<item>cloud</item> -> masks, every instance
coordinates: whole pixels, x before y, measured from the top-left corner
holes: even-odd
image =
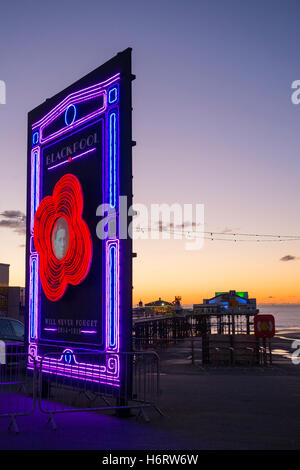
[[[0,222],[0,227],[2,227],[7,228],[12,230],[20,235],[25,235],[26,231],[26,217],[24,213],[18,210],[6,210],[1,213],[0,214],[1,219]]]
[[[286,255],[284,256],[281,258],[280,257],[280,261],[291,261],[299,258],[292,255]]]
[[[226,227],[222,230],[221,229],[221,233],[225,234],[227,233],[231,233],[235,232],[234,233],[240,230],[238,227],[232,227],[234,228]]]
[[[23,212],[16,210],[7,210],[1,213],[0,212],[0,216],[2,216],[9,219],[16,219],[25,220],[25,215]]]
[[[193,221],[185,221],[181,224],[178,224],[174,227],[182,229],[186,228],[186,229],[190,227],[193,228],[195,228],[203,224],[199,223],[197,225],[197,223]]]
[[[199,227],[203,225],[202,223],[197,223],[193,221],[185,221],[179,224],[174,224],[174,222],[170,222],[166,224],[165,225],[161,219],[157,224],[159,232],[177,231],[176,232],[180,231],[189,230],[191,231],[192,229],[194,230]]]

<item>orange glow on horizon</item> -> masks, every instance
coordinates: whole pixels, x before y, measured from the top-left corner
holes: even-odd
[[[214,297],[215,293],[215,290],[211,290],[207,295],[196,296],[196,295],[192,297],[183,295],[185,293],[165,293],[153,291],[153,292],[150,296],[149,293],[142,295],[135,294],[133,297],[133,306],[137,306],[140,300],[142,300],[143,304],[157,300],[160,298],[169,302],[171,302],[175,299],[175,295],[179,295],[182,297],[181,304],[184,306],[189,306],[195,304],[202,303],[204,299],[208,299]],[[288,297],[275,297],[271,299],[264,297],[257,297],[249,291],[249,298],[256,298],[257,305],[300,305],[300,296],[292,299]]]
[[[243,247],[206,244],[203,250],[196,252],[185,252],[181,244],[171,240],[167,242],[163,241],[136,240],[134,248],[138,255],[133,261],[133,306],[141,300],[145,303],[161,298],[172,302],[176,296],[182,296],[182,305],[190,305],[203,302],[203,298],[212,298],[216,291],[227,291],[233,289],[237,291],[248,291],[249,297],[256,298],[258,304],[300,304],[299,274],[300,268],[300,261],[281,262],[280,257],[286,254],[286,249],[280,246],[281,252],[273,245],[269,247]],[[25,249],[20,244],[20,237],[2,229],[1,233],[0,258],[1,262],[10,264],[10,285],[25,286]]]

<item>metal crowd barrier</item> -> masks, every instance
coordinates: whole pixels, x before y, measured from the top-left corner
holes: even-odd
[[[248,364],[249,365],[254,365],[256,361],[256,352],[254,348],[250,347],[238,347],[240,348],[230,346],[226,347],[219,346],[211,348],[211,353],[214,352],[214,359],[216,363],[221,365],[228,364],[233,366],[236,365]],[[242,356],[244,352],[244,357]]]
[[[124,352],[120,353],[90,352],[73,349],[72,353],[69,353],[67,357],[63,357],[61,353],[48,353],[43,356],[39,365],[39,409],[48,416],[48,423],[52,424],[53,429],[57,429],[54,416],[58,414],[66,413],[108,410],[117,410],[118,414],[128,415],[130,409],[138,408],[138,415],[149,421],[146,408],[152,407],[162,415],[158,405],[160,389],[160,367],[158,355],[154,352]]]
[[[183,354],[186,354],[190,344],[190,355],[187,357],[191,359],[192,365],[199,364],[228,365],[232,366],[239,365],[245,365],[252,366],[265,365],[269,362],[272,365],[272,352],[265,347],[250,343],[248,339],[237,335],[234,338],[236,342],[233,346],[230,343],[228,335],[219,335],[219,342],[215,342],[209,343],[206,352],[209,353],[209,360],[204,361],[203,354],[204,350],[202,337],[191,337],[173,340],[174,346],[183,346]],[[144,347],[148,350],[155,347],[160,348],[166,345],[164,338],[156,340],[156,344],[150,344],[145,342],[145,338],[134,338],[136,347],[142,348]],[[214,335],[210,335],[207,340],[214,339]],[[255,339],[253,335],[252,343]],[[201,358],[198,356],[201,352]]]
[[[32,413],[35,408],[36,402],[36,366],[35,359],[29,354],[22,352],[2,352],[0,363],[0,418],[10,418],[9,429],[13,429],[17,434],[19,430],[16,420],[19,417],[26,416]]]
[[[256,365],[262,366],[268,364],[272,365],[272,355],[271,351],[268,351],[267,348],[260,346],[257,349],[252,347],[222,347],[213,347],[210,351],[215,353],[214,358],[218,364],[240,365],[246,363],[251,366]],[[247,353],[242,361],[240,357],[242,352]]]

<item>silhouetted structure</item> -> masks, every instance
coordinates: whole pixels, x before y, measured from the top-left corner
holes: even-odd
[[[210,299],[204,299],[203,304],[195,304],[192,310],[181,310],[181,314],[177,314],[178,302],[174,301],[173,308],[174,315],[170,316],[163,315],[150,318],[136,318],[133,326],[134,342],[136,349],[170,344],[189,337],[202,337],[202,360],[204,364],[214,361],[214,355],[220,358],[219,350],[224,353],[222,358],[229,362],[233,362],[233,351],[237,352],[237,343],[243,343],[242,351],[249,351],[252,363],[256,361],[256,352],[255,339],[253,334],[253,318],[259,311],[256,306],[256,299],[249,297],[247,292],[237,292],[233,290],[227,292],[217,292],[215,296]],[[153,301],[152,305],[157,304]]]
[[[198,316],[198,323],[205,324],[205,327],[208,333],[229,334],[234,334],[238,333],[243,334],[250,334],[253,327],[253,318],[259,311],[257,308],[255,298],[249,298],[248,292],[237,292],[233,289],[228,292],[216,292],[214,297],[208,299],[204,299],[202,304],[194,304],[193,309],[193,315],[197,318]]]

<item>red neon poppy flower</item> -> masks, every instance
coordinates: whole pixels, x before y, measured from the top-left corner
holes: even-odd
[[[50,301],[57,301],[63,296],[69,284],[78,285],[84,280],[88,273],[92,257],[92,242],[89,228],[82,218],[83,204],[83,192],[79,181],[73,174],[66,174],[56,184],[52,196],[46,196],[41,202],[36,212],[34,222],[34,241],[35,247],[40,257],[40,265],[39,269],[41,282],[45,294]]]

